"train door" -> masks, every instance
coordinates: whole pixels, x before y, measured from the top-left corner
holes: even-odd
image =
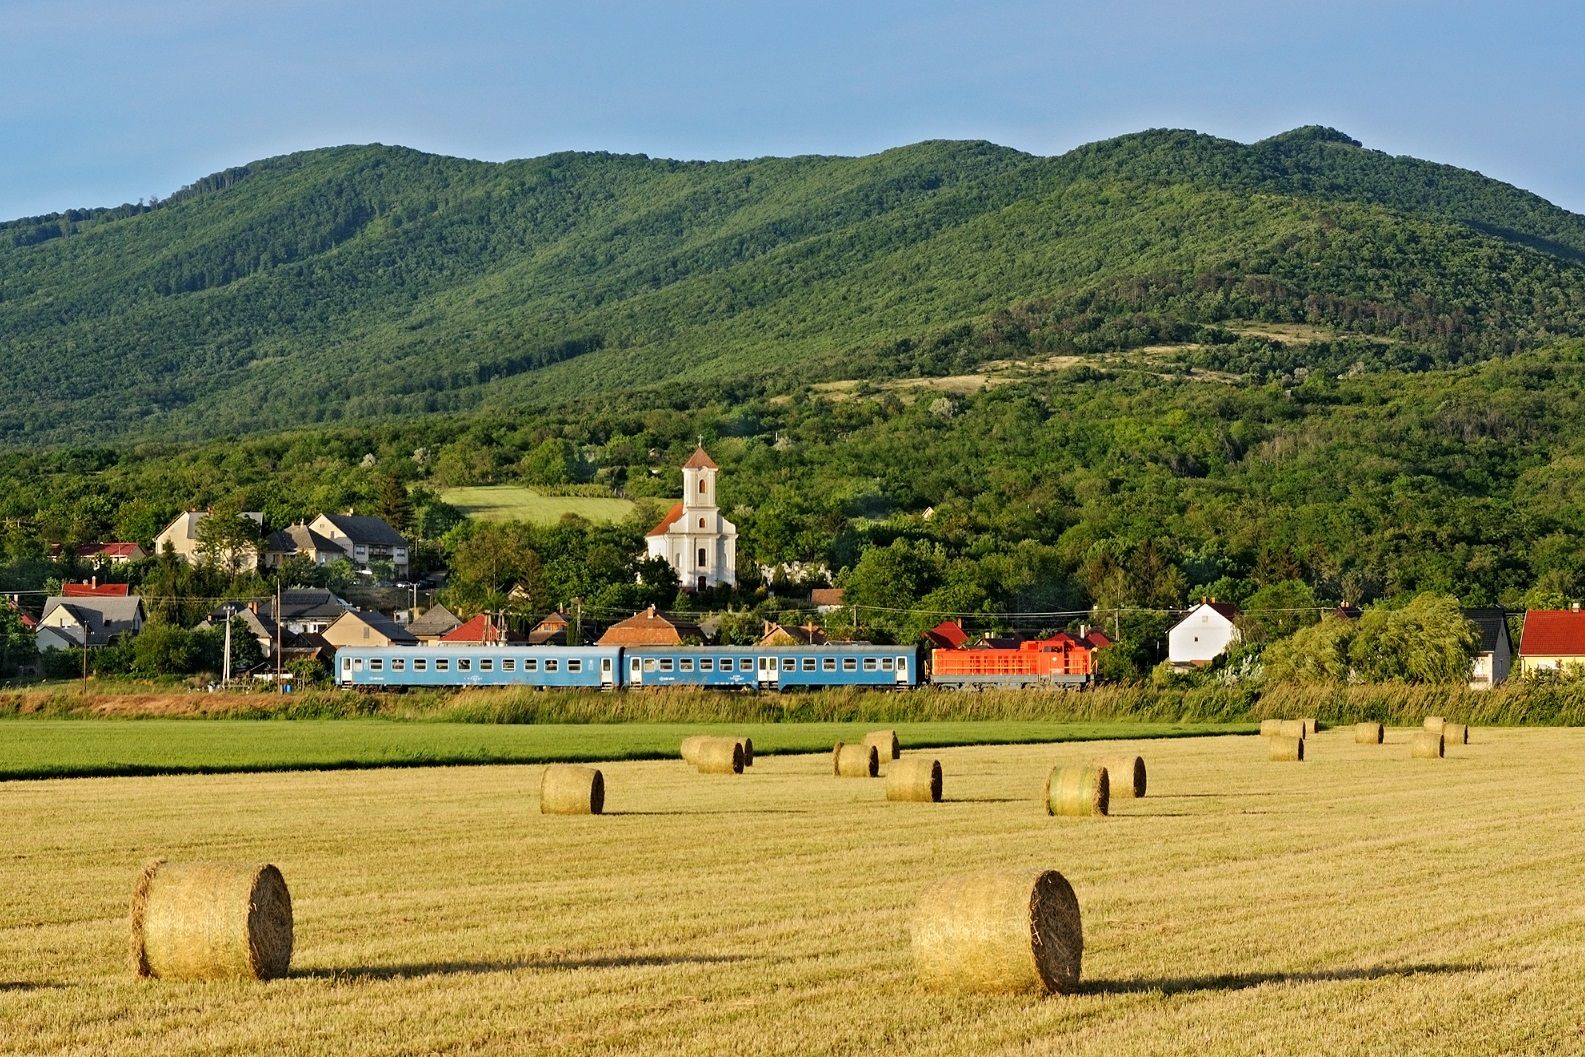
[[[352,681],[352,675],[353,667],[351,657],[343,657],[341,661],[342,676],[341,680],[343,684],[350,684]]]
[[[601,658],[601,664],[600,671],[602,688],[606,689],[613,688],[615,684],[614,679],[614,668],[613,659],[609,656]]]
[[[642,665],[641,658],[637,656],[633,656],[629,658],[629,672],[628,685],[633,686],[638,686],[642,685]]]
[[[897,657],[895,676],[895,681],[901,685],[911,685],[909,671],[910,664],[909,659],[906,655],[901,655]]]
[[[779,669],[777,658],[773,656],[760,656],[758,660],[758,683],[763,687],[773,688],[779,686]]]

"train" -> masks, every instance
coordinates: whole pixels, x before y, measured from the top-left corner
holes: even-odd
[[[669,686],[776,691],[851,686],[898,690],[932,685],[961,690],[1046,687],[1082,688],[1091,681],[1089,652],[1076,648],[1073,636],[1060,635],[1004,646],[928,650],[912,645],[836,644],[797,646],[589,646],[459,645],[344,647],[335,653],[336,680],[343,687],[366,689],[495,687],[568,688],[614,690]]]

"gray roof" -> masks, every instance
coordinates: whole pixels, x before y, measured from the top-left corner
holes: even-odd
[[[398,532],[382,519],[376,517],[345,514],[326,514],[321,515],[339,531],[355,543],[401,547],[406,545],[406,541]]]
[[[1462,610],[1463,615],[1478,627],[1480,636],[1479,653],[1491,653],[1496,651],[1500,642],[1509,637],[1506,622],[1506,611],[1500,607],[1476,607]]]
[[[416,636],[440,636],[462,625],[462,620],[443,605],[434,605],[417,618],[409,623],[407,631]]]
[[[265,551],[287,554],[302,552],[342,552],[342,548],[333,541],[302,524],[297,524],[273,533],[266,540],[264,546]]]
[[[281,620],[322,617],[337,618],[352,607],[327,589],[300,588],[283,591],[281,595]],[[269,619],[274,620],[273,610],[274,599],[268,599]]]
[[[97,622],[117,624],[130,624],[142,615],[141,597],[136,596],[50,596],[45,603],[42,616],[46,616],[57,606],[64,607],[79,621],[91,614]]]

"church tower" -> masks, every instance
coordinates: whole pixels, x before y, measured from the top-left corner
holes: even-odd
[[[684,495],[646,537],[648,555],[665,559],[676,570],[683,589],[692,591],[720,585],[736,586],[735,557],[737,530],[731,522],[722,517],[717,506],[716,481],[719,468],[704,450],[701,444],[682,467]]]

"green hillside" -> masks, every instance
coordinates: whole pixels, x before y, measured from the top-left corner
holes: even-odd
[[[1181,341],[1192,365],[1264,379],[1309,370],[1416,369],[1486,359],[1585,332],[1585,219],[1475,173],[1365,150],[1337,132],[1311,127],[1248,146],[1186,132],[1151,130],[1044,159],[985,143],[927,142],[863,158],[808,157],[699,164],[603,154],[563,154],[495,165],[378,146],[332,148],[258,162],[201,180],[152,208],[82,211],[0,225],[0,444],[203,437],[439,411],[549,408],[581,400],[637,406],[826,381],[969,373],[986,362],[1100,353]],[[1301,323],[1322,328],[1316,342],[1275,344],[1227,327],[1251,323]]]

